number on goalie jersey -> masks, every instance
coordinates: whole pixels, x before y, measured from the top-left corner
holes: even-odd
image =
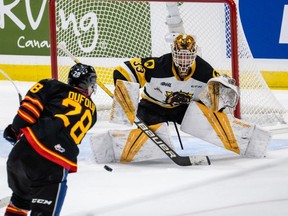
[[[199,94],[206,88],[208,80],[219,75],[212,67],[209,63],[197,55],[197,46],[193,37],[185,34],[181,34],[176,37],[172,46],[172,52],[159,57],[143,58],[136,58],[125,62],[114,69],[114,83],[118,79],[139,83],[140,87],[144,87],[141,100],[138,106],[137,114],[143,121],[149,125],[170,121],[181,123],[187,107],[191,101],[199,101]]]
[[[67,187],[66,184],[68,172],[77,172],[77,157],[79,153],[78,147],[87,132],[95,123],[97,119],[96,107],[90,97],[94,90],[96,83],[96,73],[93,67],[81,64],[76,64],[70,70],[67,84],[51,79],[45,79],[40,81],[30,88],[23,100],[14,119],[12,124],[5,129],[4,136],[9,141],[18,140],[9,155],[7,163],[8,183],[13,192],[10,204],[7,208],[5,215],[11,215],[15,212],[20,215],[27,215],[28,211],[31,210],[31,215],[59,215],[64,200]]]

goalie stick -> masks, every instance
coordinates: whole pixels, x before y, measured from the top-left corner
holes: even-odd
[[[196,156],[181,156],[178,154],[172,149],[155,133],[139,118],[138,118],[136,114],[134,121],[135,125],[145,133],[153,142],[155,144],[175,163],[180,166],[201,165],[211,165],[210,160],[208,156],[194,155]],[[61,43],[58,44],[58,48],[62,50],[65,53],[76,63],[80,63],[80,62],[76,57],[72,55],[68,49],[66,48],[65,44],[61,42]],[[97,80],[97,84],[112,98],[114,97],[113,93],[98,79]]]
[[[12,196],[6,196],[8,197],[1,198],[0,201],[0,209],[5,207],[9,204],[11,197]]]

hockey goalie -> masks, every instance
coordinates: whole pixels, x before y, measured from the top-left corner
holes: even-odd
[[[222,147],[243,157],[261,158],[265,156],[266,150],[271,138],[270,133],[256,125],[236,118],[229,111],[237,105],[239,98],[239,91],[234,80],[228,76],[217,73],[209,63],[197,55],[197,45],[194,37],[186,34],[180,34],[175,39],[171,47],[172,52],[159,57],[139,58],[132,59],[121,64],[114,71],[113,77],[115,82],[115,87],[111,117],[111,122],[126,126],[131,125],[126,129],[110,130],[106,133],[91,135],[91,145],[97,163],[119,162],[133,162],[166,158],[168,157],[141,129],[133,126],[135,115],[146,123],[171,149],[175,149],[172,142],[167,122],[175,122],[181,125],[180,129],[184,132],[214,145]],[[139,103],[139,89],[143,90]]]

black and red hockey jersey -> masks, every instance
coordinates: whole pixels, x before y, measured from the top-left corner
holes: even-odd
[[[12,126],[17,132],[21,131],[34,149],[41,155],[49,160],[54,162],[66,168],[71,172],[77,172],[77,157],[79,153],[78,146],[90,128],[95,124],[97,117],[96,107],[92,100],[84,95],[74,87],[53,79],[44,79],[32,86],[21,103],[18,112],[13,121]]]
[[[207,85],[208,80],[219,75],[212,67],[212,66],[199,56],[198,55],[191,67],[189,75],[184,79],[182,79],[178,76],[177,71],[172,59],[172,54],[168,53],[160,57],[140,58],[132,59],[123,63],[115,68],[113,76],[115,83],[117,79],[126,80],[132,82],[136,82],[140,84],[140,87],[144,87],[142,95],[142,99],[146,100],[153,103],[166,108],[172,108],[184,104],[189,104],[191,100],[197,101],[199,100],[198,96]]]

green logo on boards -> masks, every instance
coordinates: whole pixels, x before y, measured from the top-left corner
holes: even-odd
[[[49,55],[49,46],[50,48],[49,40],[48,15],[47,4],[47,0],[39,1],[33,1],[33,3],[29,0],[4,0],[0,2],[0,45],[1,47],[0,54],[35,55]]]
[[[86,1],[81,1],[85,5],[79,5],[79,0],[58,0],[56,5],[57,39],[58,42],[64,41],[67,47],[82,56],[93,57],[106,57],[125,58],[151,56],[150,4],[146,2],[134,2]],[[48,56],[50,53],[50,46],[48,0],[30,1],[32,0],[5,0],[0,2],[0,54],[33,55],[43,55]]]

